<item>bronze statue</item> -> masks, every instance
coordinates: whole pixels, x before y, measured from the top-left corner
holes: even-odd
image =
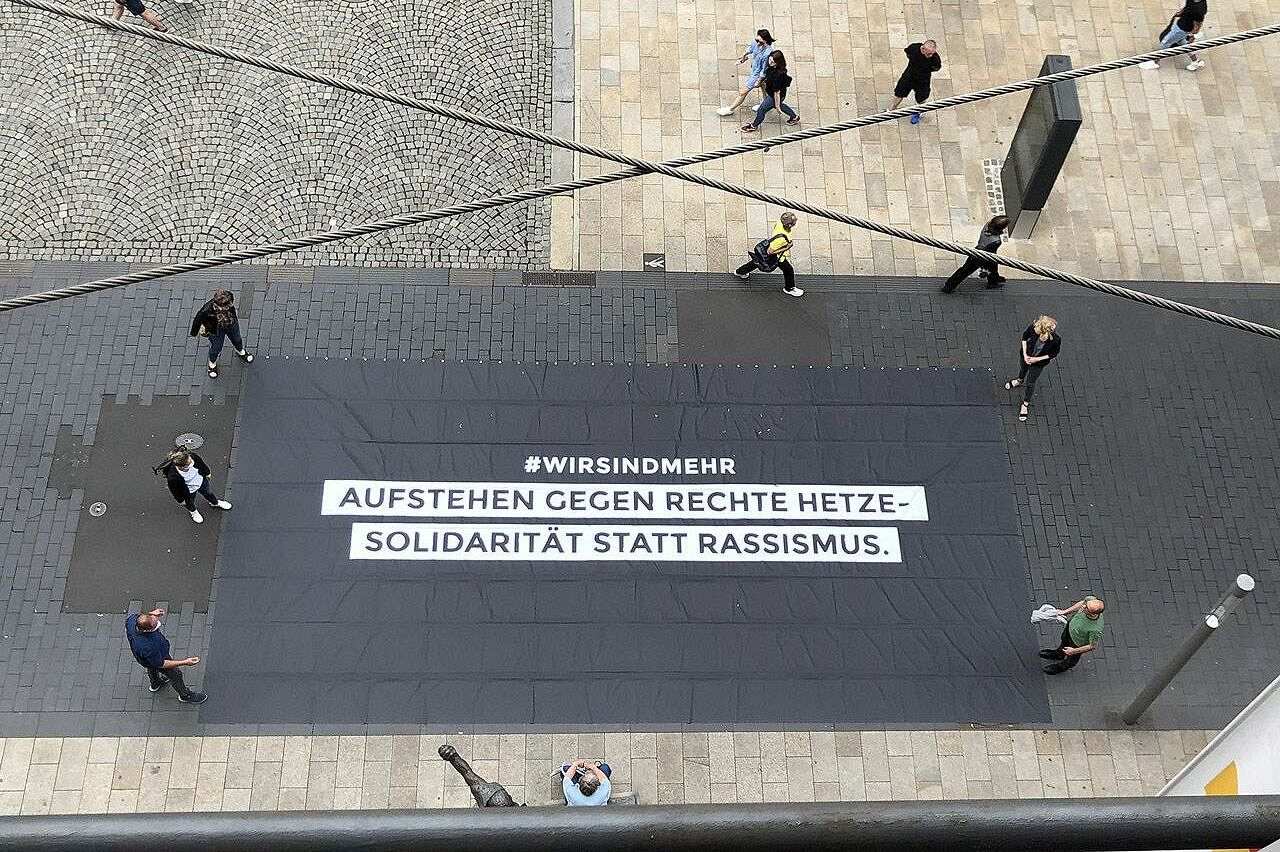
[[[506,789],[499,783],[486,781],[475,773],[471,767],[453,746],[445,744],[439,747],[438,752],[441,758],[449,762],[463,778],[477,803],[481,807],[518,807]]]

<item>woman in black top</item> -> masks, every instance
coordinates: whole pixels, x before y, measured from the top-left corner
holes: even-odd
[[[223,510],[230,510],[233,504],[218,497],[213,491],[210,484],[210,470],[204,461],[198,454],[180,449],[176,449],[170,453],[160,471],[164,473],[167,485],[175,500],[186,507],[195,523],[203,523],[203,515],[196,509],[194,498],[199,493],[209,504]]]
[[[998,266],[967,256],[964,262],[946,281],[941,289],[942,293],[951,293],[966,278],[975,271],[982,269],[987,276],[987,289],[993,289],[1001,287],[1006,279],[998,274]],[[981,250],[993,253],[997,252],[1001,244],[1001,236],[1007,228],[1010,221],[1007,216],[1000,215],[991,218],[981,231],[975,247]]]
[[[225,338],[229,337],[238,356],[247,363],[252,363],[255,357],[245,349],[241,335],[233,294],[225,290],[219,289],[214,292],[212,299],[204,304],[194,317],[191,328],[191,336],[206,336],[210,338],[208,365],[208,374],[211,379],[218,376],[217,361],[223,347]]]
[[[1019,421],[1025,421],[1028,416],[1030,403],[1038,377],[1051,360],[1059,354],[1062,338],[1056,333],[1057,321],[1048,315],[1041,315],[1022,333],[1020,367],[1018,376],[1005,383],[1005,387],[1008,391],[1024,385],[1023,398],[1019,413]]]
[[[798,115],[785,101],[787,90],[792,81],[787,72],[786,59],[782,52],[775,50],[768,58],[763,78],[760,85],[764,98],[757,110],[754,120],[741,128],[745,132],[755,132],[763,121],[766,114],[775,107],[788,116],[787,125],[797,125],[800,120]]]

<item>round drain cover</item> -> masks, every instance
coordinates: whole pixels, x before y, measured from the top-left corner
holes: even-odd
[[[94,517],[101,517],[107,512],[107,506],[105,502],[98,501],[91,504],[89,510],[90,515]]]
[[[204,442],[203,437],[195,433],[184,433],[175,438],[175,446],[188,450],[196,450],[203,446]]]

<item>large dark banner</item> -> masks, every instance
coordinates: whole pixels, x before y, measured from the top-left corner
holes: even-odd
[[[964,370],[865,370],[720,367],[308,362],[264,361],[248,373],[232,480],[236,508],[223,532],[203,722],[414,723],[436,725],[783,725],[1048,721],[1049,713],[1036,650],[1007,458],[988,374]]]

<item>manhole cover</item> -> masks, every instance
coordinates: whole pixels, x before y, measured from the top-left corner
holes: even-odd
[[[107,512],[107,506],[105,502],[98,501],[91,504],[89,510],[90,515],[94,517],[101,517]]]
[[[184,433],[175,438],[175,446],[188,450],[196,450],[203,446],[204,442],[203,437],[195,433]]]

